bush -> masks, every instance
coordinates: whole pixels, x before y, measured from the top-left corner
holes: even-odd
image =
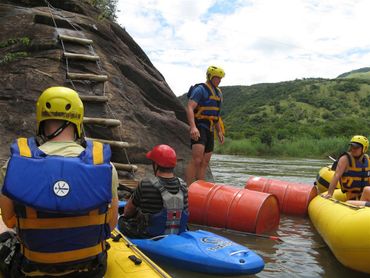
[[[101,12],[99,19],[104,18],[114,20],[118,17],[116,16],[117,8],[117,4],[118,0],[88,0],[90,4],[99,9]]]

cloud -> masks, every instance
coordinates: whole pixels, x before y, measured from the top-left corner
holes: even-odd
[[[204,81],[206,68],[211,64],[223,66],[227,74],[221,85],[247,85],[262,82],[273,82],[305,77],[319,77],[332,78],[342,73],[359,67],[368,66],[370,51],[370,39],[367,35],[368,12],[370,8],[370,1],[364,0],[240,0],[184,0],[180,1],[162,0],[128,0],[119,2],[118,22],[128,31],[144,50],[155,65],[161,72],[176,95],[184,94],[192,84]]]

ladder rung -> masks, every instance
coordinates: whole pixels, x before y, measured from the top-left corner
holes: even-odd
[[[93,55],[81,54],[66,52],[64,52],[64,57],[69,59],[84,60],[93,61],[97,61],[99,60],[99,56]]]
[[[93,42],[92,40],[83,38],[76,37],[65,35],[60,34],[59,37],[60,40],[72,42],[83,44],[85,45],[92,44]]]
[[[119,141],[115,141],[102,139],[94,138],[85,137],[85,140],[89,140],[96,141],[106,144],[108,144],[115,147],[126,148],[133,146],[131,145],[127,142]]]
[[[108,101],[108,97],[106,96],[100,96],[84,95],[80,95],[81,100],[85,102],[106,102]]]
[[[139,181],[131,179],[119,179],[119,184],[133,188],[137,187],[139,182]]]
[[[117,170],[134,171],[134,172],[137,171],[138,167],[136,165],[128,164],[124,164],[120,163],[112,162],[115,167]]]
[[[83,73],[69,73],[68,71],[67,76],[67,78],[73,80],[86,80],[101,81],[103,82],[108,80],[108,76],[106,75],[87,74]]]
[[[120,120],[114,119],[100,118],[96,118],[84,117],[83,123],[86,124],[96,124],[101,125],[114,127],[122,125],[121,124]]]

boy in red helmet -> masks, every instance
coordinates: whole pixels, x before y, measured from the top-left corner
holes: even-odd
[[[177,161],[174,149],[167,145],[157,145],[152,150],[147,153],[146,157],[152,161],[153,169],[155,177],[150,179],[143,179],[138,186],[127,203],[124,210],[124,214],[119,220],[119,229],[127,236],[133,238],[146,238],[166,234],[177,234],[186,230],[188,215],[188,193],[186,185],[184,181],[174,175],[174,170]]]

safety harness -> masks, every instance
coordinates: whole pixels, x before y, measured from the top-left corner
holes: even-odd
[[[3,189],[3,194],[15,202],[16,226],[21,245],[21,251],[25,258],[34,263],[51,264],[69,263],[92,258],[105,251],[105,241],[110,235],[109,221],[111,216],[110,207],[112,196],[111,182],[110,147],[99,142],[87,141],[86,149],[77,157],[48,156],[39,149],[34,138],[18,138],[11,148],[11,156],[8,166]]]
[[[343,193],[349,192],[351,193],[358,194],[362,192],[364,187],[370,185],[370,179],[369,174],[370,168],[369,161],[369,157],[367,154],[363,154],[359,159],[356,159],[348,152],[345,153],[340,156],[346,155],[348,159],[349,165],[347,171],[344,172],[340,180],[341,188]]]
[[[176,194],[172,194],[167,190],[158,177],[156,177],[150,180],[151,184],[160,192],[162,199],[163,204],[163,208],[159,213],[153,214],[149,216],[148,225],[145,232],[151,236],[156,236],[166,234],[177,234],[182,232],[186,230],[186,228],[188,217],[188,212],[184,208],[184,194],[187,190],[186,185],[182,180],[178,178],[179,188],[178,192]]]
[[[223,100],[222,97],[222,93],[221,89],[217,87],[215,88],[208,82],[204,83],[200,83],[195,85],[191,87],[188,93],[188,97],[190,97],[192,90],[198,86],[202,86],[208,93],[208,99],[200,101],[194,111],[194,115],[195,119],[199,122],[204,121],[208,121],[210,126],[210,130],[213,131],[215,123],[221,121],[222,125],[220,126],[224,129],[222,121],[220,114],[221,105]]]

